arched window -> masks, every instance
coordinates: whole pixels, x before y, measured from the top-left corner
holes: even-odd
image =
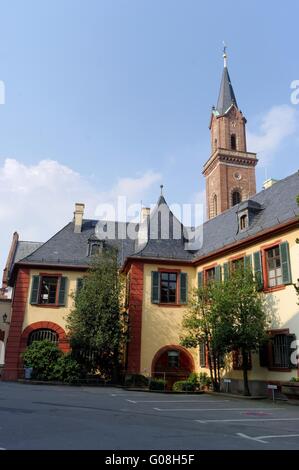
[[[54,331],[50,329],[37,329],[30,333],[27,345],[29,346],[35,341],[41,341],[45,340],[49,341],[53,343],[58,343],[58,334]]]
[[[216,217],[218,209],[217,206],[217,196],[215,193],[212,197],[210,209],[210,218]]]
[[[218,196],[214,195],[213,200],[213,210],[214,218],[217,214],[217,197]]]
[[[236,136],[235,134],[231,134],[231,148],[232,150],[236,150]]]
[[[234,190],[232,194],[232,204],[233,206],[240,203],[241,201],[241,194],[239,190]]]

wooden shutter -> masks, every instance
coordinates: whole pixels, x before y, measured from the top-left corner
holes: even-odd
[[[252,269],[252,255],[248,255],[244,257],[244,269],[247,270]]]
[[[221,270],[221,266],[219,265],[215,267],[215,281],[220,282],[221,282],[222,278],[221,273],[222,275]]]
[[[202,272],[198,272],[198,288],[199,288],[203,287],[203,272],[201,271]]]
[[[254,265],[254,272],[256,283],[257,281],[258,290],[262,290],[264,286],[263,277],[262,264],[261,253],[260,251],[253,253]]]
[[[188,280],[187,273],[180,273],[180,303],[183,304],[187,304],[188,292]]]
[[[291,274],[290,262],[289,251],[289,246],[288,242],[282,242],[279,246],[280,251],[280,255],[282,271],[282,280],[283,284],[290,284],[292,283]]]
[[[40,276],[36,275],[32,278],[31,296],[30,297],[30,304],[34,305],[38,304],[38,300],[40,281]]]
[[[156,303],[156,304],[160,302],[160,273],[157,271],[152,271],[151,276],[151,299],[152,303]]]
[[[78,294],[79,293],[83,286],[83,278],[77,278],[76,285],[76,294]]]
[[[223,271],[224,277],[224,281],[228,280],[229,276],[229,263],[227,262],[223,264]]]
[[[65,305],[66,301],[67,280],[67,277],[61,277],[60,280],[59,286],[58,305],[63,306]]]

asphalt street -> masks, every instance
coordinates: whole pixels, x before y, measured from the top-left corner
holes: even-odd
[[[256,449],[260,450],[287,449],[299,449],[299,406],[292,406],[282,402],[273,403],[269,400],[249,400],[232,398],[225,395],[217,396],[205,394],[199,395],[175,395],[130,391],[109,387],[86,387],[52,386],[0,382],[0,449],[58,449],[151,450]]]

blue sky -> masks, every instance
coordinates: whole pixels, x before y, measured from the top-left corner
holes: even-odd
[[[260,162],[257,168],[257,182],[259,190],[266,175],[280,179],[298,169],[298,107],[290,102],[290,83],[299,78],[298,55],[298,28],[299,6],[297,0],[274,3],[256,1],[238,2],[233,0],[206,2],[191,0],[42,0],[6,0],[1,3],[0,54],[0,79],[5,83],[6,101],[0,108],[0,221],[5,230],[0,239],[2,249],[1,260],[5,259],[12,231],[17,229],[22,239],[45,240],[71,218],[74,202],[80,199],[87,203],[86,212],[92,218],[97,203],[112,200],[120,191],[132,201],[148,204],[155,202],[159,194],[159,184],[164,183],[166,199],[170,202],[192,202],[201,197],[205,185],[200,171],[210,152],[209,122],[211,106],[216,103],[222,71],[222,40],[228,44],[229,70],[239,106],[248,120],[249,151],[259,151]]]

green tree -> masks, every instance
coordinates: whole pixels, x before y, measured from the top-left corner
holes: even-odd
[[[204,343],[207,351],[208,365],[211,379],[215,392],[220,390],[221,367],[222,369],[225,354],[229,349],[230,342],[232,335],[229,313],[218,308],[222,294],[223,288],[222,284],[218,282],[213,282],[196,290],[191,299],[188,310],[183,319],[182,325],[183,327],[183,334],[181,338],[181,344],[188,348],[192,348],[200,346],[200,344]],[[225,308],[224,303],[220,307]]]
[[[218,310],[230,311],[231,331],[230,344],[226,345],[233,351],[240,351],[242,358],[242,364],[244,388],[244,395],[250,395],[248,379],[249,360],[250,352],[257,352],[267,337],[267,331],[270,321],[265,304],[265,299],[263,294],[259,292],[251,270],[238,269],[230,275],[229,279],[224,282],[222,286],[222,295],[219,299]]]
[[[78,360],[83,361],[90,371],[99,371],[103,377],[117,380],[118,373],[126,336],[125,313],[123,306],[124,292],[124,284],[119,273],[116,250],[104,249],[102,253],[94,257],[92,264],[86,276],[83,280],[82,286],[76,294],[74,300],[74,307],[67,319],[67,323],[71,345]]]

